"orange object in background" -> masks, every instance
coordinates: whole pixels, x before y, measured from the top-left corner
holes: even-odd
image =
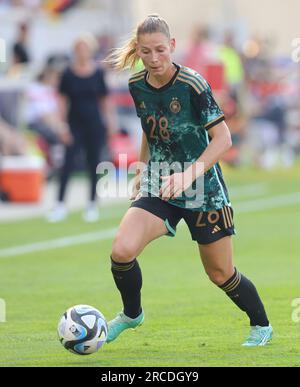
[[[0,189],[7,195],[10,202],[38,202],[41,198],[42,189],[44,178],[44,173],[43,168],[44,164],[43,159],[33,156],[9,156],[0,158]]]
[[[74,5],[77,3],[77,0],[46,0],[46,2],[44,4],[45,9],[49,12],[56,14],[64,12],[65,10]]]

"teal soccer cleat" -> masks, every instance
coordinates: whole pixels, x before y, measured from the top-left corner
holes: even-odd
[[[249,337],[246,340],[242,345],[243,346],[248,347],[263,346],[267,344],[271,341],[273,334],[273,329],[271,325],[265,327],[257,326],[252,326],[251,329]]]
[[[134,319],[128,317],[122,312],[119,313],[116,317],[116,318],[108,322],[108,334],[106,342],[109,343],[117,338],[124,330],[129,329],[129,328],[134,329],[141,325],[143,325],[142,324],[144,320],[144,315],[143,310],[140,315]]]

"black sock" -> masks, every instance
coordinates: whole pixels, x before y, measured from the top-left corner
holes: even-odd
[[[126,263],[116,263],[111,257],[111,269],[114,279],[116,285],[121,294],[122,299],[124,307],[123,311],[125,315],[131,318],[136,318],[142,312],[141,303],[142,274],[140,267],[137,260],[135,258],[133,261]]]
[[[269,322],[262,302],[255,287],[252,282],[245,277],[235,269],[234,275],[227,281],[223,285],[219,286],[231,299],[242,311],[246,312],[250,320],[250,325],[253,326],[259,325],[260,326],[268,326]]]

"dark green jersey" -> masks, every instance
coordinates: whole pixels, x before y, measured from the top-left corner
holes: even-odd
[[[159,181],[158,174],[169,174],[164,172],[164,167],[157,170],[157,164],[165,165],[177,163],[183,170],[198,159],[208,145],[210,140],[207,130],[224,120],[224,115],[213,98],[210,87],[203,77],[193,70],[182,66],[177,66],[177,72],[168,84],[158,89],[151,86],[147,81],[147,71],[144,70],[132,76],[129,80],[129,89],[134,101],[137,113],[141,120],[142,127],[148,141],[150,156],[148,168],[142,180],[142,190],[157,196],[159,191]],[[221,208],[229,202],[227,191],[219,164],[218,163],[204,174],[204,194],[202,203],[195,207],[194,198],[184,194],[179,198],[168,202],[184,208],[189,208],[200,211],[208,211]],[[155,165],[154,169],[151,165]]]

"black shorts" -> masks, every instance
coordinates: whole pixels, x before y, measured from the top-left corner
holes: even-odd
[[[181,208],[164,201],[157,197],[142,197],[132,202],[131,207],[141,208],[151,213],[164,220],[166,227],[168,231],[167,235],[171,236],[175,236],[176,232],[176,226],[182,218],[188,226],[191,234],[192,240],[196,241],[200,244],[208,244],[216,241],[226,236],[234,235],[235,231],[233,221],[233,209],[229,206],[225,206],[221,209],[207,212],[199,212],[188,209]]]

